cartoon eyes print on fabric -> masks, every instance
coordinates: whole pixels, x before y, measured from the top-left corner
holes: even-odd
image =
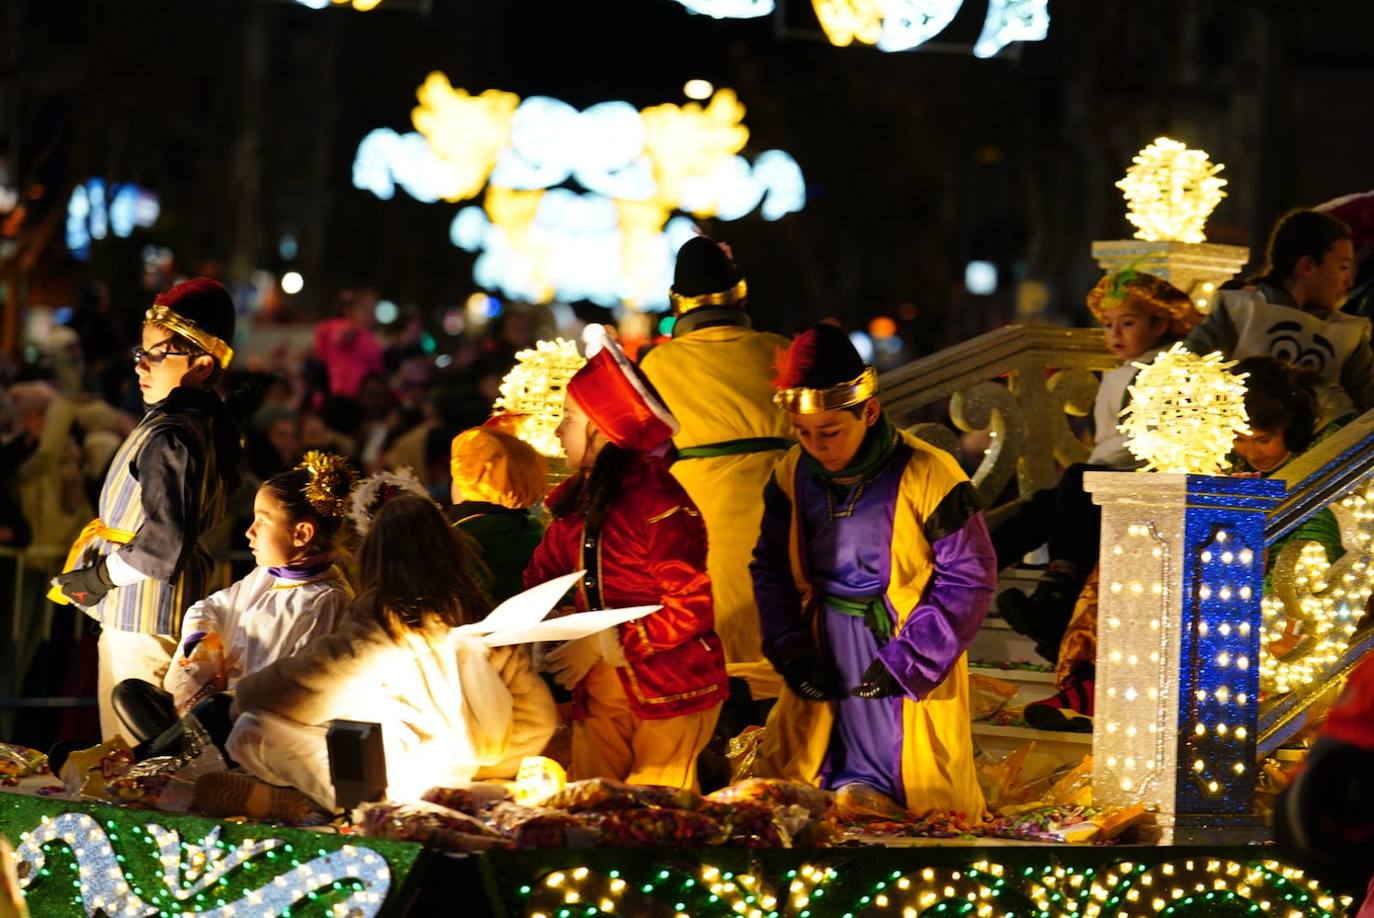
[[[1269,355],[1304,370],[1321,373],[1329,361],[1335,358],[1335,348],[1329,340],[1320,334],[1312,334],[1310,345],[1303,342],[1303,327],[1299,322],[1283,321],[1272,325],[1266,332],[1270,336]]]

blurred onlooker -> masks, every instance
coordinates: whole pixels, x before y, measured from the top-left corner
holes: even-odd
[[[475,392],[445,385],[428,393],[424,403],[422,421],[394,437],[381,459],[387,468],[408,467],[415,471],[421,482],[432,495],[441,500],[449,493],[449,443],[461,430],[480,424],[487,416],[490,403],[482,400]]]
[[[23,450],[25,445],[6,435],[0,438],[0,546],[12,548],[24,548],[31,540],[31,530],[19,504],[17,481],[17,470],[24,457]],[[6,391],[0,389],[0,430],[8,431],[15,417],[13,403]]]
[[[8,449],[11,460],[19,459],[14,474],[21,508],[31,530],[33,544],[46,547],[66,545],[94,514],[85,492],[81,451],[72,434],[75,412],[71,401],[60,396],[51,385],[40,381],[15,384],[10,391],[15,413]]]
[[[314,355],[324,364],[328,377],[329,392],[334,395],[355,397],[367,376],[383,371],[383,349],[372,331],[377,295],[369,290],[347,291],[340,296],[340,316],[317,324],[314,336]]]
[[[393,394],[385,376],[379,373],[372,373],[362,380],[357,391],[357,406],[360,410],[361,418],[356,434],[359,448],[359,463],[369,475],[384,468],[383,451],[398,426],[399,419]]]
[[[279,404],[265,405],[256,412],[245,432],[245,455],[251,474],[259,481],[264,481],[292,466],[298,461],[301,454],[298,421],[294,410]]]
[[[317,450],[352,457],[356,451],[356,443],[352,437],[330,427],[323,416],[319,412],[307,410],[301,413],[298,434],[302,451]]]

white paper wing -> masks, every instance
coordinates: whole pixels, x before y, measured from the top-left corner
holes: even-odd
[[[463,626],[458,630],[467,635],[482,635],[505,630],[529,628],[543,621],[569,590],[580,580],[586,571],[580,570],[553,579],[524,591],[504,601],[480,622]]]
[[[504,630],[487,634],[482,640],[489,647],[549,641],[563,641],[581,638],[613,626],[641,618],[660,609],[660,605],[606,609],[574,614],[540,622],[525,628]]]

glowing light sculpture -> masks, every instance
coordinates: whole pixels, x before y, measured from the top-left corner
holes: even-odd
[[[485,184],[501,153],[510,143],[511,123],[520,99],[515,94],[489,89],[476,96],[469,95],[465,90],[453,88],[445,74],[433,71],[416,93],[420,103],[412,112],[412,120],[417,131],[426,138],[434,155],[444,162],[448,178],[442,197],[450,202],[477,196]]]
[[[879,50],[890,52],[910,50],[928,41],[944,29],[953,20],[964,0],[812,0],[816,14],[829,42],[842,48],[854,42],[878,46]]]
[[[1047,0],[989,0],[987,15],[980,34],[974,45],[973,54],[980,58],[991,58],[1009,43],[1020,41],[1039,41],[1047,38],[1050,20]]]
[[[413,120],[418,131],[402,135],[385,128],[372,131],[360,143],[353,165],[353,186],[390,200],[398,186],[425,203],[482,196],[481,205],[460,208],[449,228],[453,245],[478,255],[473,275],[480,285],[529,302],[586,300],[609,307],[665,310],[674,253],[696,230],[688,215],[734,221],[757,209],[765,220],[776,220],[805,206],[805,182],[796,161],[782,150],[763,151],[752,164],[740,154],[749,137],[742,106],[732,90],[716,90],[706,103],[656,105],[641,112],[624,102],[605,102],[580,111],[557,99],[537,95],[523,100],[493,90],[473,97],[434,72],[421,88]]]
[[[1237,433],[1248,432],[1248,418],[1244,404],[1244,376],[1227,372],[1236,363],[1225,361],[1220,353],[1197,356],[1178,343],[1147,364],[1134,364],[1141,369],[1129,389],[1130,400],[1119,429],[1128,436],[1128,449],[1146,464],[1143,471],[1179,472],[1213,476],[1222,471]]]
[[[1127,219],[1136,229],[1135,238],[1150,241],[1167,240],[1199,244],[1205,241],[1204,227],[1207,219],[1225,195],[1221,189],[1228,182],[1216,176],[1225,166],[1211,163],[1205,151],[1189,149],[1186,145],[1166,137],[1159,137],[1133,157],[1133,164],[1116,186],[1122,190],[1129,208]]]
[[[744,147],[750,134],[742,122],[746,111],[732,91],[723,89],[717,91],[706,105],[691,101],[683,105],[665,104],[647,108],[642,113],[645,135],[645,150],[653,164],[658,200],[666,206],[676,206],[682,201],[688,181],[709,177]]]
[[[102,823],[86,812],[62,812],[55,816],[44,815],[38,825],[20,835],[15,855],[21,867],[20,885],[32,902],[58,884],[51,875],[63,847],[70,850],[76,877],[66,885],[66,902],[84,907],[86,913],[133,917],[154,914],[196,915],[230,918],[235,915],[280,914],[345,885],[353,889],[333,905],[332,913],[367,918],[379,914],[394,879],[386,858],[367,846],[345,844],[330,851],[320,848],[318,858],[279,857],[294,850],[293,844],[281,838],[247,839],[232,845],[220,839],[220,827],[213,828],[199,841],[183,841],[179,832],[154,823],[128,827],[111,819]],[[120,839],[116,826],[127,836],[143,835],[159,853],[160,871],[140,876],[111,843]],[[258,884],[235,882],[242,894],[227,902],[228,879],[245,875],[239,868],[256,868],[246,875]],[[212,889],[218,894],[218,909],[200,907]],[[286,870],[278,874],[272,870],[273,862]],[[298,834],[291,833],[297,844],[305,845]]]
[[[378,128],[366,135],[358,148],[353,165],[353,183],[356,188],[370,191],[382,200],[391,200],[398,184],[412,197],[425,203],[434,203],[443,199],[452,185],[445,163],[435,156],[424,136],[416,132],[399,134],[388,128]]]
[[[501,381],[498,397],[493,404],[493,413],[506,412],[520,416],[513,432],[543,455],[552,458],[564,458],[565,454],[554,432],[561,420],[567,383],[586,362],[572,341],[558,338],[551,341],[541,339],[534,347],[515,353],[517,363]]]
[[[717,19],[742,19],[763,17],[773,13],[775,6],[774,0],[677,0],[691,12],[708,16]]]

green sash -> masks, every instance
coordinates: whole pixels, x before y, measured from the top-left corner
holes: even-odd
[[[793,445],[793,441],[781,438],[762,437],[758,438],[746,438],[678,449],[678,459],[708,458],[788,449]]]

